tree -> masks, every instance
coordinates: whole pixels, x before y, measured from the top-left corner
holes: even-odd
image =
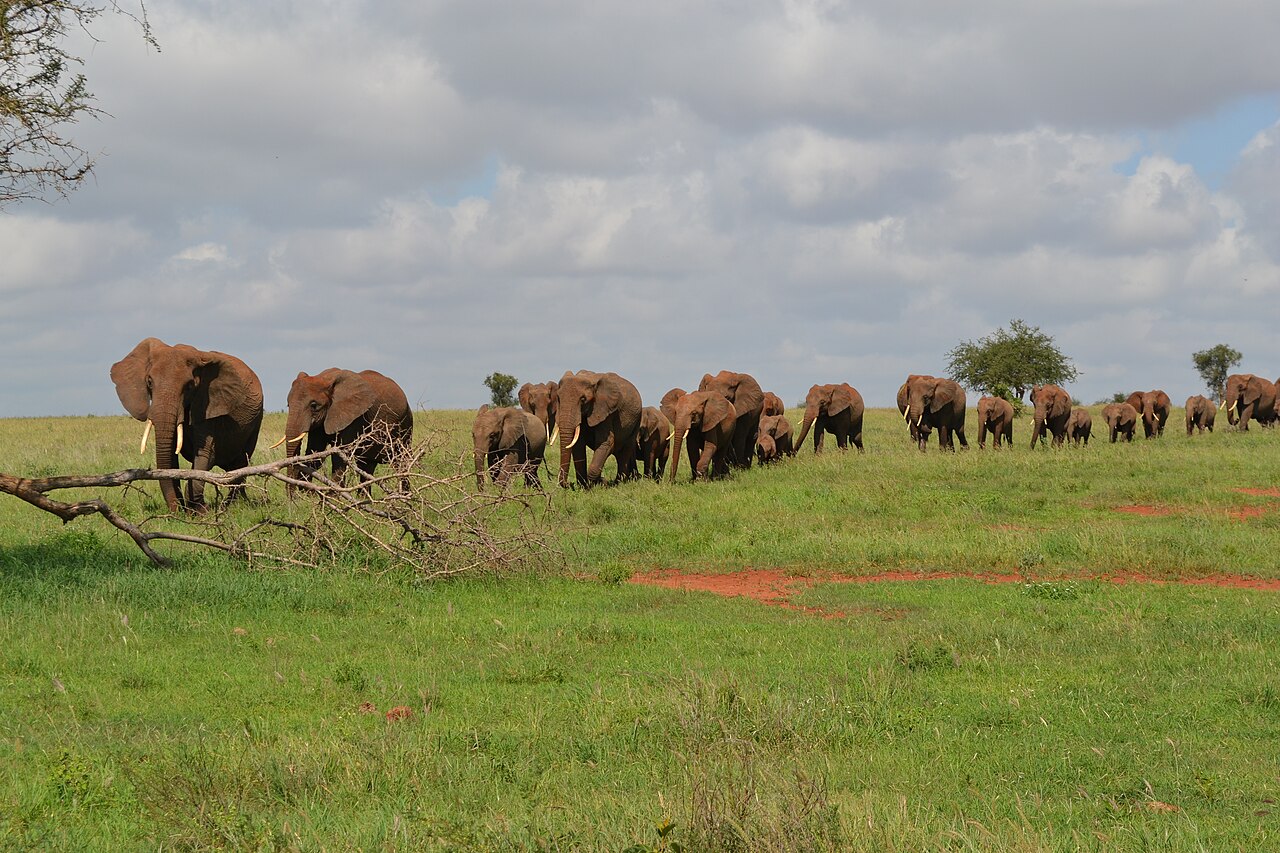
[[[75,70],[84,61],[62,47],[70,31],[77,28],[87,32],[89,24],[105,11],[128,15],[140,25],[145,43],[159,49],[140,3],[138,15],[123,9],[113,0],[0,0],[0,207],[21,200],[42,198],[52,191],[64,196],[77,187],[93,169],[93,158],[64,134],[64,127],[83,118],[102,114],[92,104],[93,98],[84,75]]]
[[[506,407],[515,405],[513,394],[518,382],[516,377],[506,374],[494,372],[485,378],[484,385],[488,387],[491,393],[491,402],[496,407]]]
[[[1216,402],[1222,401],[1226,380],[1231,369],[1242,361],[1242,353],[1225,344],[1219,344],[1209,349],[1193,353],[1192,357],[1193,363],[1209,390],[1211,398]]]
[[[950,377],[971,390],[988,393],[1002,386],[1013,391],[1020,401],[1033,386],[1048,383],[1060,384],[1077,379],[1078,373],[1071,361],[1055,346],[1052,337],[1016,318],[1010,322],[1009,330],[999,329],[993,334],[975,341],[964,341],[948,352]]]

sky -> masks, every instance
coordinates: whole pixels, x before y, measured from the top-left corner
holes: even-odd
[[[262,378],[268,410],[283,410],[293,376],[334,366],[389,374],[419,408],[470,408],[488,400],[483,378],[496,370],[538,383],[577,369],[618,372],[636,384],[647,404],[721,369],[744,371],[793,404],[815,383],[850,382],[872,406],[889,406],[906,373],[945,374],[948,350],[1021,318],[1053,337],[1081,374],[1067,389],[1085,403],[1136,389],[1164,388],[1177,403],[1203,389],[1190,354],[1223,342],[1245,353],[1240,371],[1280,377],[1280,19],[1271,0],[969,0],[653,0],[644,4],[577,0],[307,0],[177,0],[147,5],[161,53],[149,49],[129,21],[106,15],[77,46],[103,118],[73,128],[76,141],[99,156],[92,180],[68,198],[0,210],[0,416],[123,414],[107,371],[145,336],[239,355]]]

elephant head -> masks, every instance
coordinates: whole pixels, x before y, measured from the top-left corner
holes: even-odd
[[[930,426],[940,413],[959,402],[961,390],[955,382],[944,378],[922,375],[910,377],[908,383],[907,406],[903,417],[918,429],[923,430]]]
[[[1129,403],[1114,403],[1106,406],[1103,410],[1102,415],[1110,430],[1112,443],[1117,440],[1117,435],[1124,435],[1127,440],[1132,440],[1132,435],[1140,417],[1137,411]]]
[[[795,443],[798,449],[802,446],[814,423],[819,417],[828,418],[838,416],[855,404],[856,391],[846,383],[813,385],[806,396],[806,406],[799,435]]]
[[[477,489],[484,490],[484,472],[488,471],[495,480],[510,474],[505,468],[500,472],[491,468],[498,460],[494,457],[514,453],[526,462],[530,455],[540,460],[546,441],[545,425],[534,414],[515,407],[491,408],[486,404],[479,407],[473,426],[473,449]]]
[[[525,383],[518,391],[518,398],[521,408],[537,416],[547,430],[547,435],[551,435],[557,418],[558,398],[558,383],[552,381],[538,384]]]
[[[632,384],[615,373],[599,373],[583,370],[576,373],[566,372],[558,384],[558,406],[556,422],[561,448],[560,485],[567,487],[569,467],[576,447],[578,454],[584,454],[587,447],[597,448],[602,441],[634,442],[635,432],[638,428],[641,408],[639,395]],[[597,428],[609,424],[607,434],[597,434]],[[612,446],[610,453],[620,453],[620,447]]]
[[[756,451],[758,460],[762,463],[773,461],[777,459],[779,455],[776,442],[772,436],[763,431],[758,434],[756,445]]]
[[[676,405],[680,398],[684,397],[687,393],[684,389],[676,387],[672,389],[662,396],[659,407],[662,414],[673,424],[675,419]]]
[[[699,391],[713,391],[725,397],[732,405],[739,418],[752,416],[757,424],[764,404],[764,393],[755,379],[749,374],[723,370],[714,376],[706,373],[699,384]]]
[[[778,416],[785,414],[785,405],[780,397],[773,392],[764,392],[761,416]]]
[[[262,414],[262,390],[257,376],[239,359],[219,352],[199,350],[184,344],[170,346],[152,336],[143,340],[124,358],[111,366],[110,373],[120,400],[130,415],[147,424],[141,441],[144,451],[149,432],[154,425],[156,467],[160,469],[178,468],[178,455],[194,460],[198,436],[186,436],[194,429],[203,432],[207,421],[227,416],[251,429],[255,441]],[[170,510],[175,512],[180,504],[175,481],[161,481],[161,491]]]
[[[1070,415],[1071,405],[1071,398],[1063,389],[1055,384],[1033,386],[1031,396],[1034,409],[1033,418],[1033,428],[1030,446],[1033,450],[1047,431],[1053,434],[1055,446],[1065,438],[1066,423]]]
[[[682,396],[676,404],[672,438],[672,453],[670,481],[675,483],[684,438],[691,430],[695,430],[703,437],[703,459],[722,455],[726,450],[724,444],[729,441],[736,425],[737,418],[735,407],[720,393],[713,391],[700,391]],[[695,468],[695,477],[699,474]]]
[[[301,371],[292,383],[288,396],[288,413],[285,431],[286,455],[292,457],[299,455],[302,439],[312,433],[327,436],[336,436],[359,418],[368,415],[379,400],[375,390],[365,377],[348,370],[329,368],[313,376]],[[318,450],[309,442],[308,451]]]

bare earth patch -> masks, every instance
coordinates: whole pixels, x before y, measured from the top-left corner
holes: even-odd
[[[854,613],[797,605],[790,600],[793,596],[818,583],[853,583],[915,582],[957,579],[976,580],[991,584],[1026,582],[1031,579],[1015,572],[928,572],[888,571],[862,576],[838,575],[811,578],[787,575],[778,570],[752,569],[717,574],[687,573],[672,569],[660,569],[634,575],[628,581],[633,584],[706,592],[726,597],[745,597],[766,605],[813,614],[826,618],[843,618]],[[1121,585],[1140,583],[1162,586],[1167,585],[1207,586],[1274,591],[1280,591],[1280,580],[1225,574],[1217,574],[1191,578],[1164,579],[1127,571],[1119,571],[1055,578],[1050,580],[1091,580]],[[877,614],[886,619],[901,618],[902,611],[862,608],[856,612]]]
[[[1275,497],[1280,497],[1280,488],[1238,488],[1234,490],[1238,493],[1254,496]]]

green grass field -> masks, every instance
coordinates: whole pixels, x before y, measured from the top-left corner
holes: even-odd
[[[1163,440],[1029,452],[1024,417],[1013,450],[918,454],[895,411],[868,413],[865,455],[829,450],[717,483],[639,484],[552,494],[551,523],[564,560],[527,574],[424,583],[405,572],[374,572],[360,553],[330,571],[248,569],[220,555],[165,544],[177,566],[159,570],[97,517],[62,523],[11,498],[0,501],[0,849],[275,849],[587,850],[662,849],[657,825],[686,850],[1268,850],[1280,845],[1279,593],[1212,586],[1113,584],[1092,577],[1136,574],[1169,580],[1233,574],[1279,579],[1280,498],[1241,492],[1280,486],[1280,433],[1258,430],[1186,438],[1176,410]],[[137,467],[138,422],[123,417],[0,421],[1,471],[33,476]],[[810,579],[793,603],[849,615],[832,620],[749,601],[619,582],[637,571],[729,572],[751,566]],[[437,435],[441,470],[469,453],[469,412],[419,413],[418,436]],[[1028,583],[989,584],[970,579],[856,585],[823,580],[882,572],[1022,572]],[[158,486],[108,496],[136,516],[159,511]],[[261,447],[278,438],[284,415],[269,415]],[[236,509],[250,516],[276,510],[275,500]],[[401,705],[413,716],[389,722],[385,712]],[[1115,509],[1151,506],[1154,516]]]

